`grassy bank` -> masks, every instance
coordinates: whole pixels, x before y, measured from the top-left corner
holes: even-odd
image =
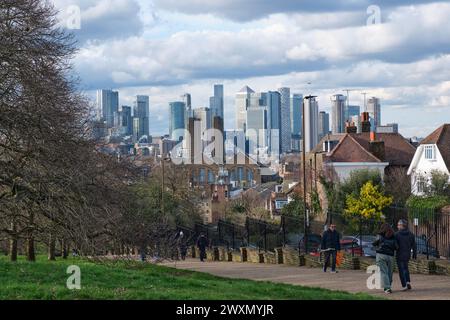
[[[0,299],[176,299],[262,299],[266,300],[275,299],[372,299],[368,294],[353,294],[322,289],[247,280],[221,278],[203,273],[179,270],[172,268],[136,262],[119,262],[97,263],[74,258],[49,262],[43,257],[38,257],[37,261],[32,264],[21,259],[15,263],[10,263],[4,255],[0,260]],[[66,271],[69,265],[78,265],[81,270],[81,290],[68,290],[65,285],[69,276]]]

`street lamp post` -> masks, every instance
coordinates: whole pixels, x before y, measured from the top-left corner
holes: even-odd
[[[305,126],[306,123],[305,118],[305,100],[311,100],[317,96],[308,95],[303,99],[302,108],[302,159],[303,193],[303,202],[304,206],[303,210],[304,218],[304,234],[305,252],[308,253],[308,212],[306,200],[306,152],[305,131],[306,133]]]

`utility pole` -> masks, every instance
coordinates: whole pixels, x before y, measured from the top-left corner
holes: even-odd
[[[303,190],[303,195],[304,213],[303,211],[304,219],[304,235],[305,251],[307,254],[308,250],[308,212],[306,200],[306,152],[305,131],[306,133],[305,126],[306,122],[305,117],[305,100],[309,100],[309,107],[312,99],[317,97],[310,95],[303,98],[302,111],[302,160]]]

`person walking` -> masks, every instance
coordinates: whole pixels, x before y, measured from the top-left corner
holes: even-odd
[[[325,258],[323,269],[323,272],[327,272],[327,269],[330,263],[330,258],[332,259],[331,266],[331,273],[337,273],[336,268],[336,262],[337,252],[341,250],[340,243],[340,234],[336,230],[336,225],[331,224],[327,230],[323,233],[322,237],[321,246],[321,250],[324,252]]]
[[[180,255],[182,260],[185,260],[187,253],[187,247],[186,242],[183,231],[180,231],[179,234],[178,242],[179,246]]]
[[[380,275],[381,279],[381,284],[383,288],[385,293],[389,294],[392,293],[393,272],[394,264],[394,257],[396,248],[396,244],[395,235],[394,231],[390,225],[384,222],[381,227],[377,236],[377,238],[373,243],[374,246],[377,247],[376,252],[376,264],[379,268]]]
[[[208,241],[204,233],[201,233],[200,236],[197,241],[197,247],[199,248],[200,252],[200,261],[203,262],[206,257],[206,249],[208,245]]]
[[[397,227],[399,231],[395,234],[395,238],[398,248],[396,257],[398,269],[403,292],[404,291],[412,289],[409,268],[409,261],[412,255],[413,259],[417,259],[417,250],[415,237],[413,233],[409,231],[408,227],[408,223],[406,220],[402,219],[398,221]]]

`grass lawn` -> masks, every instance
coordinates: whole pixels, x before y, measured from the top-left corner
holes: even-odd
[[[22,256],[17,263],[10,263],[3,255],[0,259],[0,299],[172,299],[176,300],[197,299],[215,299],[219,300],[232,299],[261,299],[265,300],[276,299],[374,299],[366,294],[353,294],[322,289],[247,280],[222,278],[203,273],[195,272],[136,262],[120,262],[96,263],[74,258],[52,262],[47,261],[45,257],[40,256],[35,264],[24,261]],[[78,265],[81,270],[81,290],[70,290],[66,288],[66,281],[69,276],[66,272],[68,265]]]

